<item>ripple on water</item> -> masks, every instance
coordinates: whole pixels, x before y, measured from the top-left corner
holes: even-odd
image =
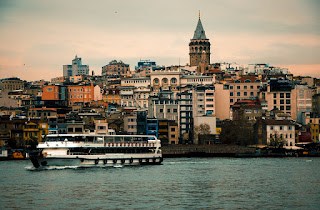
[[[0,193],[1,198],[0,203],[2,207],[19,208],[22,203],[24,208],[76,208],[95,208],[104,209],[125,208],[166,209],[170,208],[183,209],[209,209],[256,208],[273,209],[292,208],[307,209],[318,208],[320,199],[320,178],[318,174],[320,170],[320,158],[257,158],[253,159],[213,158],[179,158],[175,159],[165,159],[162,166],[143,166],[115,168],[111,167],[101,168],[89,168],[49,167],[45,169],[35,169],[28,161],[6,161],[0,162]]]

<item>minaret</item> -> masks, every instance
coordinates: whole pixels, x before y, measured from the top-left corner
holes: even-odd
[[[200,17],[200,10],[199,12],[199,18],[196,29],[194,32],[194,36],[193,37],[190,41],[189,45],[190,65],[191,66],[198,66],[200,62],[205,64],[206,66],[210,64],[210,44],[209,39],[206,38],[205,32],[202,25]],[[203,60],[203,53],[207,54],[206,55],[206,60]]]

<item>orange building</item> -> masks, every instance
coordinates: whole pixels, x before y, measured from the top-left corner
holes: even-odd
[[[82,103],[90,102],[94,100],[94,87],[92,83],[89,85],[72,85],[67,87],[68,89],[68,105],[70,106],[75,105],[73,104],[77,102]]]
[[[43,87],[42,98],[42,100],[59,100],[59,87],[61,86],[53,85],[50,85]]]
[[[106,91],[104,95],[103,93],[103,101],[113,104],[117,104],[120,105],[121,103],[120,90],[116,88],[111,88],[107,90]]]

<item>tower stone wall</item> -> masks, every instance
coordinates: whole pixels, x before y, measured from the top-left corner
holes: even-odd
[[[198,66],[201,64],[207,67],[210,63],[210,45],[209,39],[207,39],[199,15],[199,18],[197,26],[193,37],[190,41],[189,46],[190,66]],[[205,54],[206,56],[203,55]]]

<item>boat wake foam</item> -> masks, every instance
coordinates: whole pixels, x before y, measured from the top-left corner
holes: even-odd
[[[47,167],[45,166],[40,168],[36,168],[32,166],[28,166],[24,168],[29,171],[35,171],[50,170],[56,170],[71,169],[77,169],[80,167],[78,166],[47,166]]]

